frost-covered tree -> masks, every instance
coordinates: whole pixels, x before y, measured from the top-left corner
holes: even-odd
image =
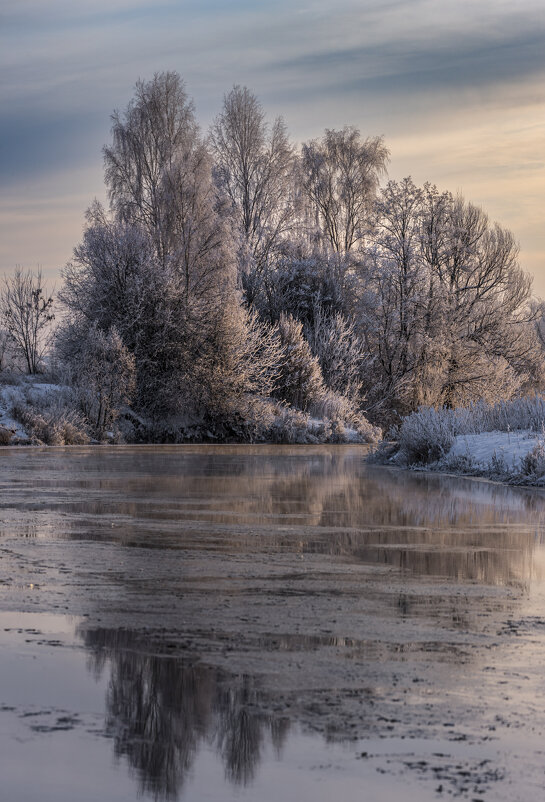
[[[156,73],[152,81],[137,81],[134,96],[123,113],[117,110],[112,114],[112,144],[104,147],[105,178],[112,210],[121,221],[139,223],[153,238],[159,258],[163,261],[168,258],[171,233],[165,225],[165,172],[173,168],[177,161],[191,153],[198,138],[198,128],[195,118],[193,104],[187,94],[184,82],[176,72]]]
[[[369,398],[378,411],[394,408],[401,411],[412,407],[416,400],[413,396],[420,382],[416,377],[420,351],[423,346],[427,302],[430,291],[430,276],[423,266],[420,251],[422,216],[422,191],[415,186],[409,178],[400,183],[388,182],[376,206],[379,223],[372,247],[368,250],[366,262],[366,290],[360,301],[360,325],[368,357],[365,373]],[[436,321],[436,314],[432,313],[429,321]]]
[[[304,337],[301,323],[288,315],[282,314],[278,322],[278,329],[282,351],[282,358],[275,393],[276,397],[297,408],[306,411],[314,404],[318,403],[326,392],[318,359],[312,353],[309,345]]]
[[[366,390],[378,414],[388,410],[402,414],[417,408],[420,403],[452,406],[481,398],[508,397],[525,386],[534,370],[536,346],[529,315],[530,281],[518,264],[516,244],[511,234],[497,225],[492,225],[481,210],[448,193],[440,193],[430,184],[418,189],[409,178],[401,182],[390,182],[384,190],[377,207],[378,221],[373,246],[369,251],[366,264],[366,292],[361,296],[359,323],[367,345]]]
[[[106,334],[113,326],[136,361],[136,388],[135,403],[142,412],[154,418],[175,414],[186,399],[187,378],[190,367],[192,337],[188,337],[187,308],[181,283],[172,268],[159,262],[151,236],[137,225],[109,219],[102,208],[95,205],[90,211],[82,243],[75,248],[73,260],[63,269],[64,283],[59,296],[67,312],[57,338],[60,359],[69,363],[78,358],[77,342],[93,325]]]
[[[302,180],[304,191],[310,203],[311,223],[324,241],[339,255],[347,254],[363,245],[370,230],[373,213],[373,206],[380,179],[385,173],[389,152],[381,137],[368,138],[362,141],[360,132],[356,128],[346,126],[340,131],[326,129],[323,137],[304,144],[302,150]]]
[[[114,115],[114,143],[106,151],[106,180],[110,192],[111,208],[110,215],[96,202],[89,211],[82,243],[75,248],[73,261],[65,268],[62,299],[68,314],[65,326],[82,335],[94,327],[105,335],[113,326],[135,361],[136,380],[135,407],[150,421],[156,437],[164,427],[176,438],[176,427],[190,425],[195,428],[224,414],[238,415],[250,395],[266,388],[270,365],[269,336],[242,308],[237,288],[237,245],[212,175],[212,160],[194,122],[192,108],[178,75],[161,74],[148,83],[139,82],[135,96],[124,114]]]
[[[284,122],[279,116],[269,125],[259,100],[245,87],[235,86],[224,98],[223,108],[211,127],[210,137],[217,181],[230,203],[242,238],[241,262],[248,261],[244,256],[249,257],[249,264],[243,265],[243,280],[249,300],[253,300],[253,286],[265,265],[293,225],[295,197],[294,172],[294,150],[289,141]]]
[[[29,374],[37,374],[43,367],[43,358],[50,343],[51,323],[54,319],[53,306],[53,296],[48,294],[43,282],[42,274],[40,270],[35,274],[30,270],[24,271],[18,268],[12,276],[6,276],[0,292],[0,319],[11,341],[23,359]]]
[[[72,328],[65,328],[63,332],[63,345],[66,357],[65,362],[69,367],[69,378],[76,392],[78,402],[95,436],[100,440],[117,419],[121,407],[131,401],[134,395],[136,372],[134,355],[130,353],[114,326],[104,333],[94,322],[85,332],[78,332]]]

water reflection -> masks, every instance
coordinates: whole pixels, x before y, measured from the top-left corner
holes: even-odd
[[[78,449],[10,453],[0,480],[0,536],[17,535],[32,538],[106,541],[128,546],[196,550],[233,555],[252,552],[306,555],[328,555],[356,563],[388,566],[414,574],[497,584],[529,583],[535,573],[535,546],[542,542],[545,529],[545,495],[536,490],[526,491],[467,479],[396,471],[366,465],[364,447],[187,447]]]
[[[279,754],[289,729],[289,720],[265,715],[259,711],[259,690],[256,680],[246,675],[232,676],[218,669],[196,662],[194,658],[173,657],[164,653],[150,653],[150,644],[143,635],[129,630],[81,629],[77,631],[90,652],[89,669],[97,676],[109,671],[109,683],[106,700],[106,728],[113,738],[116,758],[124,757],[138,778],[141,793],[151,794],[156,798],[177,799],[201,749],[205,744],[215,749],[223,762],[226,779],[235,784],[245,785],[253,779],[266,741],[270,741]]]

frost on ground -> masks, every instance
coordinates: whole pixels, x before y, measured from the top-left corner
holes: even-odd
[[[543,443],[543,437],[534,432],[524,431],[502,432],[498,431],[458,435],[455,439],[453,445],[445,456],[443,462],[455,464],[457,460],[467,460],[468,465],[472,465],[477,469],[486,469],[490,466],[496,466],[506,471],[517,473],[521,472],[525,458],[537,447]]]
[[[28,376],[14,379],[0,387],[0,444],[5,445],[60,445],[85,444],[90,441],[83,419],[74,406],[70,388],[58,384],[46,383]]]
[[[120,410],[110,430],[105,430],[100,442],[195,442],[210,441],[242,442],[246,441],[294,444],[359,443],[378,442],[380,430],[368,422],[363,415],[353,414],[346,422],[320,408],[312,415],[271,399],[256,399],[254,405],[257,409],[254,420],[243,420],[237,430],[228,420],[211,422],[210,429],[190,417],[161,421],[159,435],[154,437],[154,422],[139,415],[127,407]],[[70,387],[43,381],[38,378],[5,376],[0,378],[0,445],[81,445],[96,441],[96,430],[84,412],[78,394]]]
[[[372,457],[374,461],[391,463],[410,468],[420,468],[483,476],[513,483],[545,486],[545,397],[537,395],[531,397],[499,402],[493,405],[482,402],[466,408],[453,409],[424,407],[404,418],[395,434],[395,445],[382,443]]]

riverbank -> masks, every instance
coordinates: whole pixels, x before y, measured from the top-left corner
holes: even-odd
[[[545,404],[543,396],[536,396],[492,405],[480,404],[458,409],[436,409],[424,407],[404,418],[390,441],[383,441],[369,457],[371,462],[417,470],[425,470],[469,476],[477,476],[514,485],[545,486]]]
[[[19,445],[85,445],[131,443],[165,444],[188,443],[264,443],[292,445],[363,444],[377,442],[381,435],[380,429],[370,424],[362,414],[346,421],[313,415],[268,399],[254,399],[249,405],[250,412],[255,407],[255,420],[249,419],[202,421],[183,419],[160,421],[146,420],[129,407],[121,408],[109,427],[97,435],[96,429],[83,414],[82,407],[71,388],[39,377],[21,376],[0,377],[0,446]]]

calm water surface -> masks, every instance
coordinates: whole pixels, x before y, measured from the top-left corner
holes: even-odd
[[[167,799],[174,800],[422,800],[433,799],[540,800],[545,798],[545,497],[542,492],[508,488],[480,481],[403,472],[365,465],[363,447],[297,447],[183,446],[5,450],[0,451],[0,773],[3,799],[30,801]]]

